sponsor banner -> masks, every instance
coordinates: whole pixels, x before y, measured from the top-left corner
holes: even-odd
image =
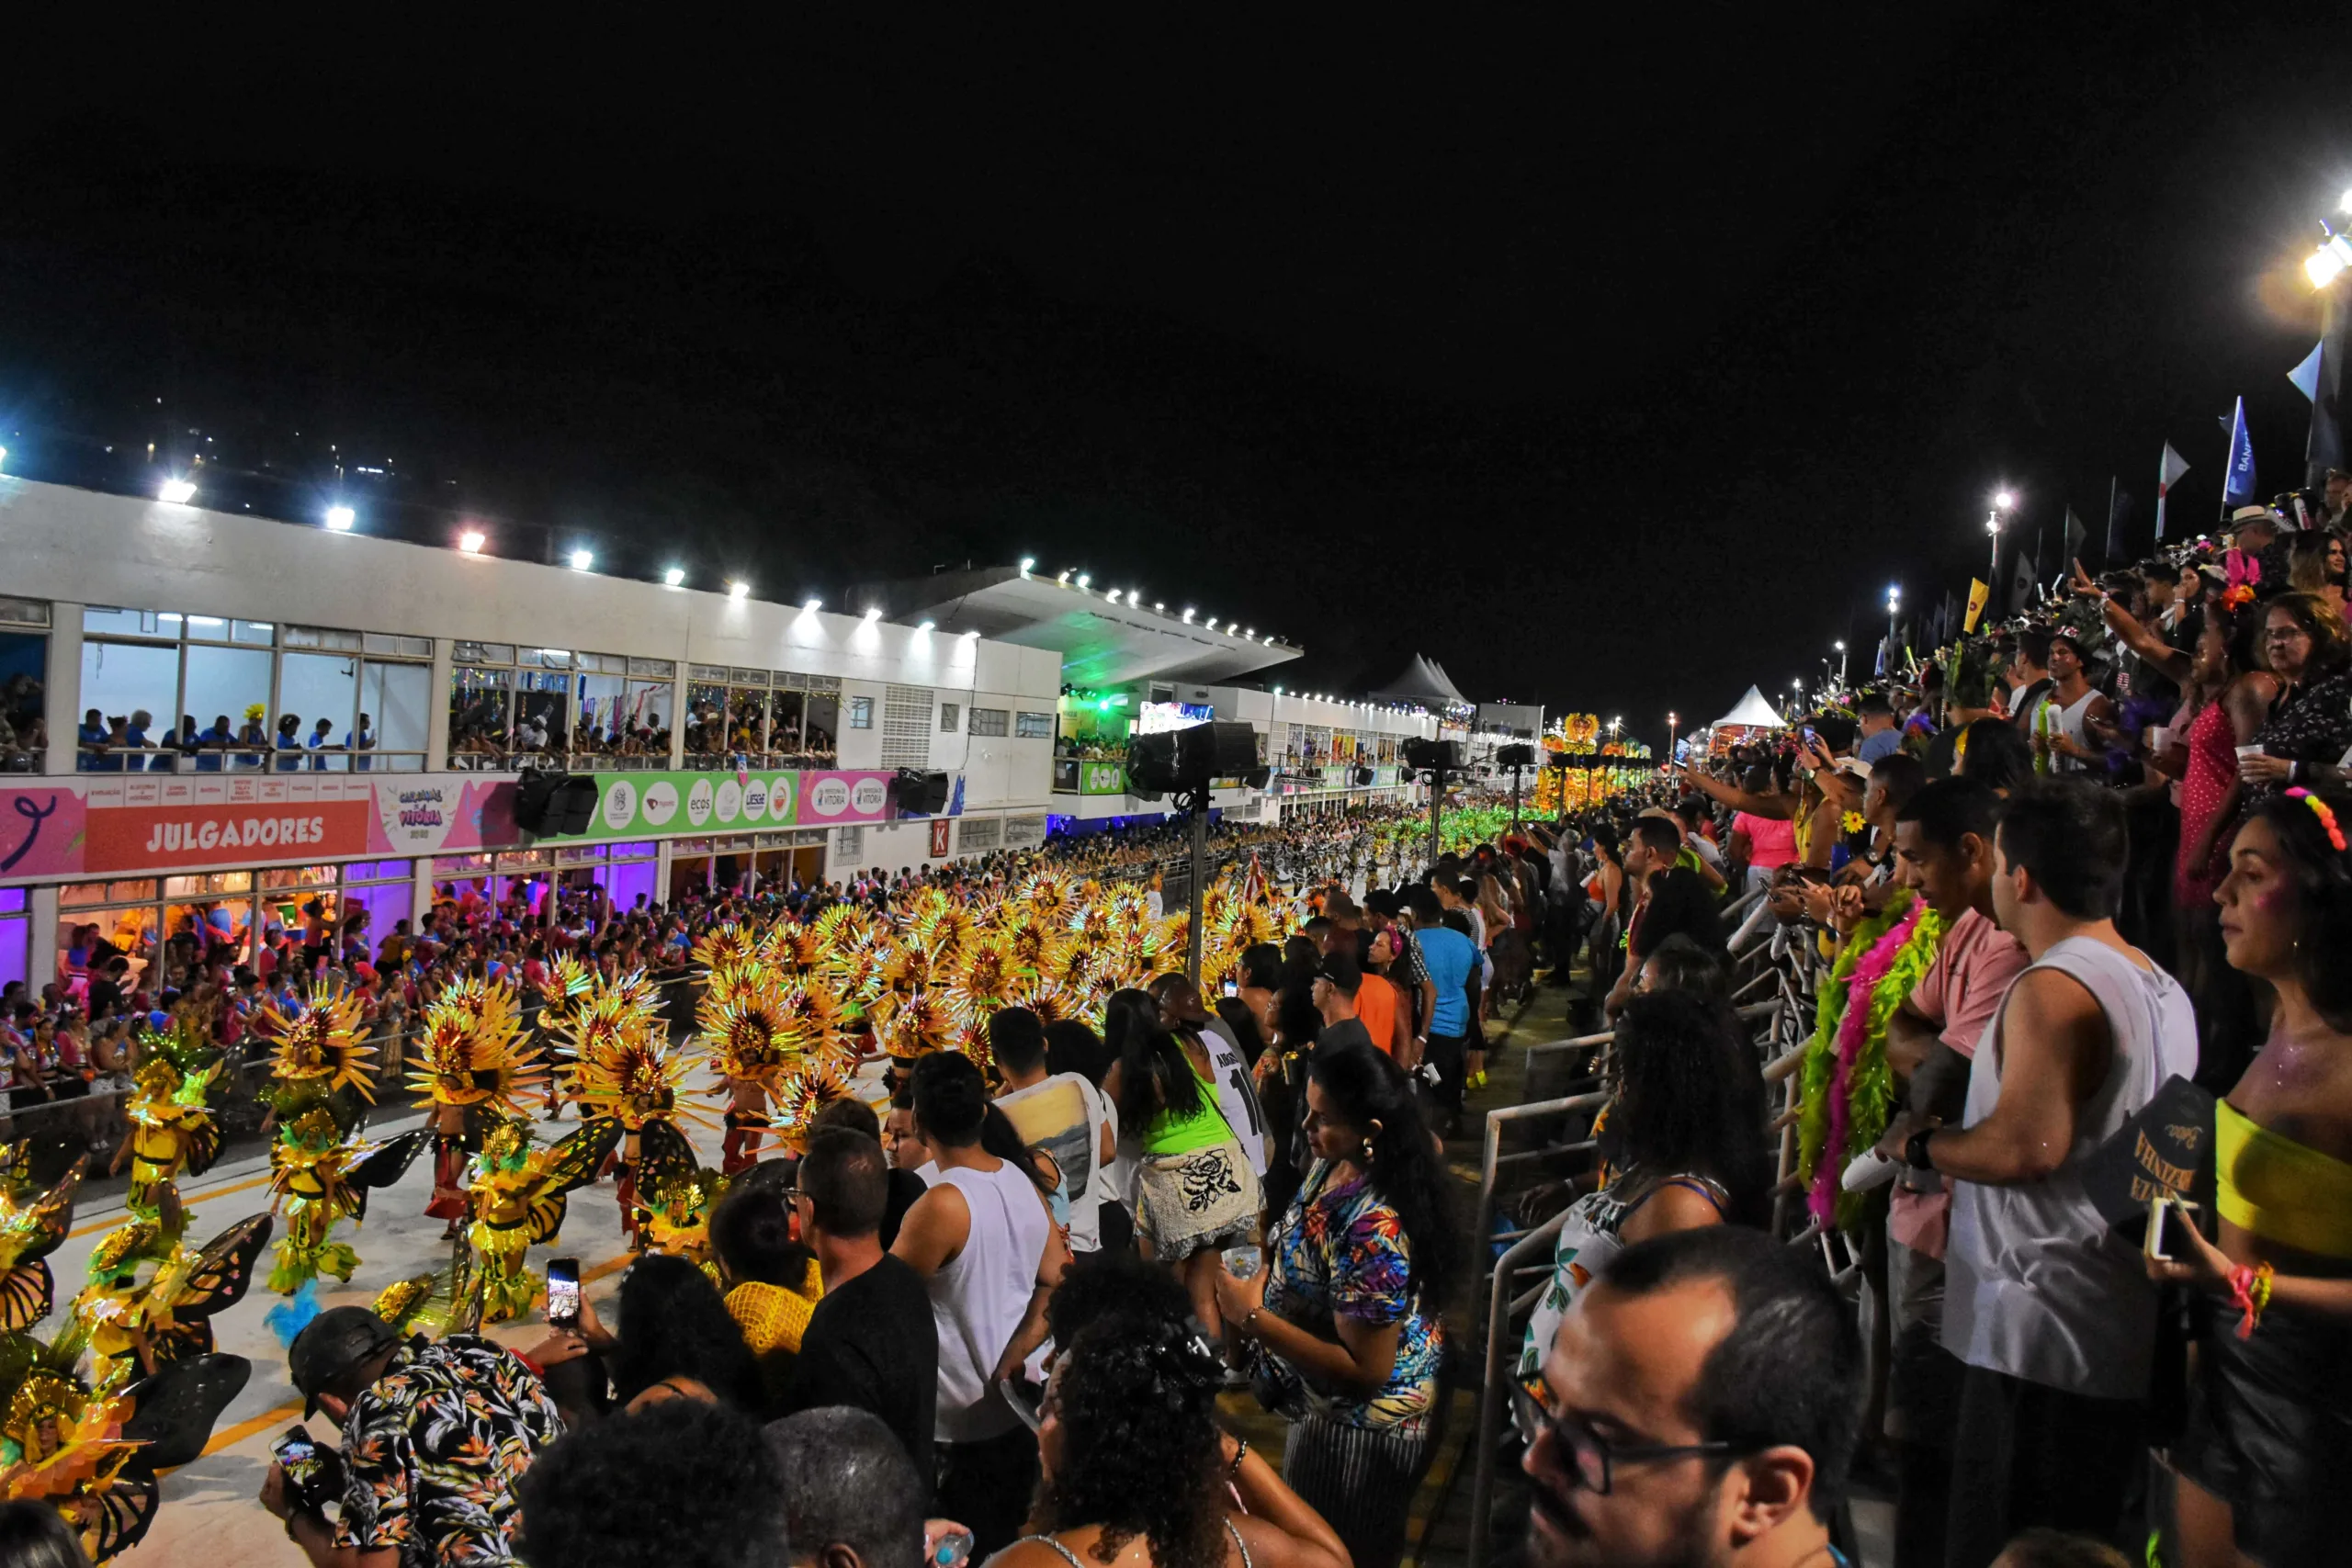
[[[952,825],[951,819],[945,818],[933,818],[929,825],[929,843],[928,859],[944,859],[949,853],[950,832]]]
[[[600,785],[597,807],[588,830],[560,841],[639,839],[716,830],[759,830],[794,825],[799,802],[801,775],[792,772],[711,772],[663,771],[589,774]]]
[[[1080,764],[1079,789],[1082,795],[1123,795],[1126,793],[1126,781],[1124,764],[1116,761],[1087,761]]]
[[[846,772],[828,771],[800,773],[801,797],[797,822],[805,827],[884,821],[889,815],[888,788],[896,774],[889,772]]]

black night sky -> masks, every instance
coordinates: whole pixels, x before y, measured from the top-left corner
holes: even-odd
[[[2272,22],[2245,8],[1952,6],[1830,14],[1637,7],[1654,20],[1532,30],[1478,13],[1335,13],[1277,33],[1257,13],[1166,11],[1116,34],[973,13],[752,34],[650,15],[533,31],[151,36],[13,51],[0,120],[0,423],[11,472],[134,490],[156,476],[125,457],[208,455],[207,495],[311,522],[339,456],[368,529],[445,540],[458,512],[490,519],[495,550],[545,559],[583,542],[614,571],[749,575],[766,597],[1029,555],[1305,643],[1286,684],[1361,691],[1427,650],[1473,695],[1622,714],[1644,736],[1817,668],[1833,637],[1873,636],[1889,578],[1929,600],[1983,570],[1984,499],[1998,480],[2021,488],[2027,534],[2071,502],[2099,535],[2111,473],[2138,499],[2132,537],[2147,541],[2161,443],[2189,458],[2175,523],[2214,516],[2224,444],[2213,418],[2245,395],[2266,491],[2299,479],[2307,406],[2284,378],[2318,331],[2301,263],[2352,177],[2352,45],[2319,7]]]

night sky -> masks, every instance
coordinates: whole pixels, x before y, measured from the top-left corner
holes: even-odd
[[[1655,7],[1656,23],[1519,32],[1466,14],[1269,32],[1261,15],[1173,12],[1118,35],[964,17],[752,36],[639,14],[631,32],[149,38],[14,55],[0,130],[0,416],[10,471],[132,490],[157,477],[122,459],[208,454],[207,497],[313,521],[340,457],[365,529],[440,541],[481,516],[499,553],[548,559],[583,543],[613,571],[751,577],[764,597],[839,596],[852,580],[1036,558],[1304,643],[1286,685],[1362,691],[1426,650],[1473,696],[1621,714],[1644,736],[1817,671],[1833,637],[1874,636],[1888,580],[1928,602],[1983,569],[1984,499],[1999,480],[2022,490],[2028,535],[2072,503],[2099,536],[2111,473],[2139,500],[2132,536],[2147,540],[2161,443],[2188,457],[2175,524],[2214,516],[2230,400],[2245,395],[2266,494],[2299,479],[2307,406],[2283,378],[2317,335],[2301,263],[2352,176],[2346,29],[2156,7],[1955,6],[1927,22],[1873,13],[1797,35],[1766,16]]]

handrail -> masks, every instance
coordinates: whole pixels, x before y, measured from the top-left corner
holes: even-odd
[[[1562,1115],[1584,1109],[1598,1109],[1611,1098],[1607,1090],[1590,1090],[1580,1094],[1493,1110],[1487,1113],[1482,1141],[1479,1186],[1475,1211],[1474,1245],[1487,1247],[1493,1219],[1496,1179],[1503,1160],[1500,1148],[1502,1125],[1506,1123],[1546,1116]]]
[[[424,749],[346,748],[341,745],[313,748],[277,748],[272,743],[204,743],[193,751],[164,742],[140,746],[75,746],[75,772],[85,773],[219,773],[298,775],[324,773],[421,772],[429,754]]]
[[[1502,1393],[1501,1359],[1513,1304],[1512,1294],[1504,1287],[1525,1258],[1535,1255],[1555,1242],[1569,1213],[1566,1209],[1510,1246],[1497,1262],[1488,1298],[1478,1426],[1473,1479],[1471,1534],[1466,1557],[1467,1568],[1483,1568],[1490,1544],[1490,1520]]]

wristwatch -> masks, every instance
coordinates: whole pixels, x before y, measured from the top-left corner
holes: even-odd
[[[1928,1149],[1928,1140],[1937,1129],[1928,1128],[1914,1133],[1906,1142],[1905,1147],[1905,1158],[1906,1165],[1916,1169],[1929,1170],[1935,1168]]]

